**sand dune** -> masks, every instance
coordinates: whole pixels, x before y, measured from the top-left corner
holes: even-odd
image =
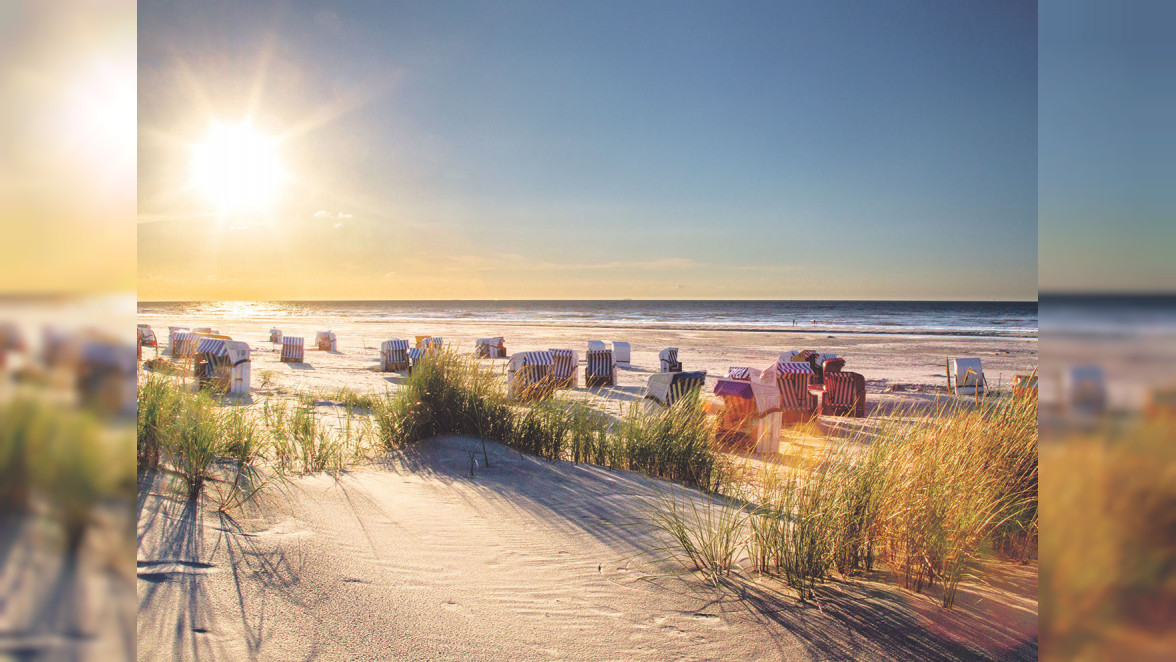
[[[876,577],[852,583],[833,582],[821,590],[817,606],[800,603],[775,580],[743,581],[715,588],[657,552],[655,534],[642,521],[642,500],[667,485],[635,473],[567,463],[549,463],[491,443],[486,468],[478,440],[446,437],[382,457],[378,465],[341,474],[307,476],[270,491],[269,497],[232,516],[168,497],[168,475],[149,476],[139,522],[139,659],[460,659],[464,660],[823,659],[1036,658],[1036,571],[1004,567],[997,576],[1011,585],[963,589],[956,612],[940,611],[933,597],[900,591]],[[476,451],[477,464],[470,478],[470,451]]]

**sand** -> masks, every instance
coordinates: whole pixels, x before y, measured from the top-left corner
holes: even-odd
[[[813,349],[846,357],[846,368],[866,376],[868,409],[925,403],[946,392],[946,357],[980,357],[990,385],[1008,388],[1014,374],[1029,373],[1037,366],[1037,342],[1035,338],[1004,338],[776,332],[552,325],[539,323],[501,323],[491,328],[480,322],[459,321],[400,327],[384,323],[350,322],[336,318],[277,320],[182,319],[140,314],[140,323],[152,324],[162,345],[167,340],[167,326],[211,327],[238,340],[248,342],[252,348],[254,400],[302,391],[329,392],[345,386],[360,393],[393,391],[403,378],[396,374],[376,372],[380,342],[397,336],[415,343],[415,335],[439,335],[453,349],[472,352],[475,338],[505,336],[508,352],[569,348],[579,350],[582,362],[588,339],[628,341],[632,347],[631,368],[618,370],[616,388],[566,391],[568,395],[592,399],[605,409],[642,398],[649,375],[659,371],[658,352],[667,347],[679,347],[679,358],[686,370],[704,370],[708,372],[707,393],[730,366],[768,367],[783,350]],[[284,364],[279,361],[280,346],[268,342],[270,327],[280,327],[286,336],[304,336],[307,346],[304,364]],[[314,332],[331,329],[338,337],[337,353],[313,349]],[[505,371],[506,360],[485,361]],[[903,389],[886,394],[888,388]]]
[[[901,591],[883,570],[855,582],[831,581],[814,603],[804,604],[778,580],[750,578],[716,588],[662,552],[657,536],[642,520],[649,497],[669,484],[630,472],[539,460],[490,442],[487,468],[477,439],[445,438],[373,457],[373,463],[333,476],[318,473],[275,484],[259,501],[225,515],[208,499],[198,506],[177,499],[168,474],[146,477],[141,489],[138,566],[138,650],[140,659],[378,659],[547,660],[735,659],[758,660],[857,659],[1037,659],[1036,567],[996,563],[982,573],[988,585],[965,584],[952,613],[939,608],[937,595]],[[166,342],[166,325],[209,326],[252,345],[254,402],[346,388],[377,393],[397,388],[402,377],[375,371],[380,340],[433,333],[464,352],[476,337],[504,335],[510,352],[565,347],[583,350],[588,339],[625,340],[633,344],[632,369],[619,371],[617,388],[569,392],[612,411],[640,398],[662,347],[677,346],[686,369],[708,370],[708,382],[732,365],[768,366],[781,350],[811,348],[845,356],[848,368],[866,375],[870,408],[927,404],[943,391],[945,356],[980,356],[991,384],[1006,384],[1014,373],[1031,371],[1037,361],[1036,340],[652,329],[615,329],[451,322],[413,328],[322,319],[278,323],[285,333],[307,338],[306,364],[282,364],[267,337],[273,320],[170,319],[140,316]],[[338,334],[338,352],[312,350],[314,331],[329,328]],[[822,416],[822,425],[835,429],[844,419]],[[469,450],[478,451],[472,478]]]
[[[539,460],[490,442],[488,468],[479,464],[470,478],[469,450],[481,451],[480,441],[445,437],[388,456],[381,465],[330,476],[306,476],[268,494],[267,502],[229,516],[170,497],[167,475],[153,477],[140,515],[138,652],[140,659],[324,659],[585,660],[1036,659],[1036,567],[1005,565],[988,574],[989,586],[964,585],[955,612],[941,611],[934,596],[897,590],[882,573],[854,582],[833,581],[820,589],[815,603],[803,604],[773,579],[714,587],[665,556],[643,519],[643,501],[668,485],[631,472]]]

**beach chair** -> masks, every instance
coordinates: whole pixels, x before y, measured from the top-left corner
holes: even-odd
[[[507,384],[510,397],[517,401],[524,402],[549,396],[554,387],[552,372],[554,357],[550,351],[532,351],[516,353],[510,357],[507,367]]]
[[[415,338],[415,346],[418,348],[424,348],[426,339],[427,340],[433,336],[429,335],[416,335]]]
[[[289,363],[300,363],[304,362],[304,338],[300,337],[295,337],[283,336],[281,349],[280,362]]]
[[[502,358],[506,357],[505,340],[501,337],[476,339],[474,354],[476,358]]]
[[[681,372],[683,368],[681,363],[678,360],[678,348],[672,347],[663,350],[659,353],[660,371],[664,373]]]
[[[105,413],[131,415],[136,411],[136,383],[137,363],[134,350],[130,344],[106,338],[77,338],[73,340],[79,344],[76,367],[76,384],[78,399],[85,406]]]
[[[730,367],[726,379],[730,380],[745,381],[750,381],[752,377],[752,369],[749,367]]]
[[[575,388],[577,384],[577,376],[578,356],[574,349],[548,349],[553,358],[552,377],[554,388]]]
[[[380,350],[380,370],[383,372],[390,372],[407,371],[409,368],[409,360],[408,356],[409,344],[407,340],[397,338],[383,341]]]
[[[243,395],[248,394],[250,387],[250,347],[244,342],[211,338],[202,338],[196,349],[193,372],[199,386],[216,392]]]
[[[443,350],[444,345],[442,337],[429,337],[424,339],[422,348],[427,355],[434,355]]]
[[[741,367],[729,369],[728,378],[718,379],[713,393],[722,399],[723,405],[717,416],[717,435],[720,441],[741,446],[755,444],[757,453],[778,453],[781,424],[781,392],[771,376],[765,379],[761,371]]]
[[[188,333],[191,331],[186,327],[169,326],[168,329],[167,353],[175,358],[176,354],[176,344],[180,333]]]
[[[326,351],[333,352],[337,351],[337,338],[334,332],[328,330],[326,331],[320,331],[316,332],[315,343],[317,349],[321,351]]]
[[[274,344],[278,344],[282,342],[283,335],[281,329],[275,328],[271,328],[269,334],[269,342]]]
[[[137,342],[137,359],[142,359],[142,347],[153,347],[157,358],[159,354],[158,341],[156,335],[149,325],[145,324],[138,324],[136,328]]]
[[[603,341],[595,340],[587,340],[587,347],[588,351],[603,351],[608,349],[606,345]]]
[[[613,341],[612,346],[615,364],[619,367],[628,369],[631,365],[631,348],[630,343],[622,341]]]
[[[648,380],[644,399],[662,407],[669,407],[692,391],[700,390],[705,385],[706,371],[692,372],[656,373],[651,375]]]
[[[1071,412],[1093,416],[1102,414],[1107,408],[1107,394],[1104,375],[1100,366],[1088,365],[1072,367],[1063,373],[1063,390],[1066,406]]]
[[[784,361],[776,364],[768,371],[775,376],[776,383],[781,395],[781,409],[788,422],[793,423],[809,419],[817,412],[818,398],[811,388],[816,376],[811,365],[806,361]]]
[[[825,376],[821,401],[821,415],[835,415],[855,417],[864,417],[866,400],[865,381],[862,375],[854,372],[842,371],[836,371]]]
[[[1029,374],[1018,374],[1014,375],[1012,390],[1012,394],[1014,398],[1027,398],[1036,400],[1038,397],[1038,377],[1036,372]]]
[[[585,381],[585,387],[590,388],[615,385],[615,366],[611,350],[603,349],[590,349],[586,354]]]
[[[176,334],[172,351],[172,355],[173,359],[188,359],[193,358],[199,341],[201,336],[194,332],[180,332]]]
[[[947,375],[949,388],[955,395],[963,395],[978,396],[985,392],[987,385],[983,372],[981,360],[977,358],[948,358],[947,363]]]
[[[424,349],[420,347],[409,347],[407,351],[408,363],[408,376],[412,374],[414,369],[419,366],[426,356],[426,353]]]

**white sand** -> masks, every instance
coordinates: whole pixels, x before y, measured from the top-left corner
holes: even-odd
[[[482,467],[481,444],[471,439],[437,439],[335,478],[323,475],[301,477],[230,519],[211,507],[193,508],[171,497],[162,477],[145,500],[139,523],[139,659],[459,659],[463,660],[820,659],[1036,658],[1036,568],[998,564],[984,574],[991,587],[965,586],[952,613],[939,609],[936,596],[902,592],[883,574],[850,584],[834,582],[821,591],[820,608],[798,603],[793,593],[772,579],[717,590],[663,555],[641,518],[652,481],[638,474],[570,463],[548,463],[490,443],[490,468]],[[272,320],[165,319],[142,316],[165,343],[168,325],[211,326],[253,346],[253,402],[309,390],[375,392],[396,388],[402,377],[375,371],[380,340],[431,333],[468,352],[476,337],[504,335],[510,352],[565,347],[583,350],[588,339],[627,340],[633,345],[632,370],[620,370],[617,389],[572,392],[610,410],[640,398],[662,347],[677,346],[686,369],[704,369],[714,377],[733,365],[768,366],[783,349],[818,349],[847,357],[847,368],[866,375],[871,406],[928,402],[942,389],[945,356],[980,356],[993,385],[1032,369],[1037,360],[1036,340],[807,334],[719,331],[616,330],[544,325],[481,325],[457,322],[410,328],[322,319],[278,323],[285,333],[307,338],[305,365],[282,364],[267,337]],[[312,350],[314,331],[330,328],[338,334],[338,353]],[[909,385],[913,392],[882,394],[892,384]],[[847,420],[823,416],[822,427],[830,430]],[[470,450],[477,450],[475,476],[470,479]]]
[[[714,589],[677,563],[662,559],[642,517],[641,497],[650,495],[652,482],[638,474],[585,465],[545,462],[490,443],[490,467],[481,466],[481,444],[469,438],[437,439],[388,457],[385,466],[356,470],[337,478],[321,475],[298,479],[261,506],[232,518],[169,498],[162,476],[147,498],[140,517],[138,653],[140,659],[249,659],[658,660],[959,659],[1036,659],[1036,568],[1001,565],[986,587],[964,586],[954,612],[941,611],[934,596],[898,591],[881,576],[851,583],[832,582],[820,590],[819,607],[800,603],[774,579]],[[479,463],[471,479],[468,449],[477,451]]]
[[[846,369],[863,374],[867,381],[867,409],[926,402],[946,389],[945,360],[949,357],[981,357],[990,385],[1008,387],[1014,374],[1031,372],[1037,364],[1037,339],[890,335],[647,329],[624,329],[532,323],[500,324],[492,328],[477,322],[456,321],[402,328],[384,323],[350,322],[328,317],[301,319],[297,322],[269,320],[184,319],[141,314],[139,322],[151,324],[162,344],[166,342],[168,325],[193,327],[208,326],[250,344],[253,352],[253,382],[255,399],[304,391],[335,391],[345,386],[362,393],[395,389],[402,377],[376,371],[381,341],[398,336],[414,343],[416,334],[441,336],[447,344],[463,352],[472,352],[477,337],[505,336],[508,352],[565,348],[577,349],[582,359],[589,339],[628,341],[632,346],[632,368],[619,370],[616,388],[585,390],[581,364],[580,387],[570,395],[590,398],[607,408],[642,398],[649,375],[659,370],[658,351],[671,346],[679,348],[679,359],[687,370],[707,370],[707,393],[713,388],[715,377],[724,376],[730,366],[768,367],[784,349],[812,349],[845,357]],[[280,327],[286,336],[303,336],[306,341],[305,364],[284,364],[279,361],[280,346],[268,342],[270,326]],[[338,335],[338,353],[323,352],[313,348],[314,332],[329,329]],[[912,389],[901,393],[882,393],[894,384]],[[270,384],[262,389],[262,376],[269,372]],[[496,360],[492,363],[504,371],[506,361]]]

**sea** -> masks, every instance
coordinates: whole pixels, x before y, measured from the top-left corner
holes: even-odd
[[[574,326],[763,331],[789,330],[873,334],[1010,337],[1036,338],[1038,333],[1038,302],[951,301],[683,300],[624,300],[372,301],[138,302],[138,314],[216,320],[265,321],[304,317],[336,317],[356,323],[405,323],[450,320],[549,324]]]

